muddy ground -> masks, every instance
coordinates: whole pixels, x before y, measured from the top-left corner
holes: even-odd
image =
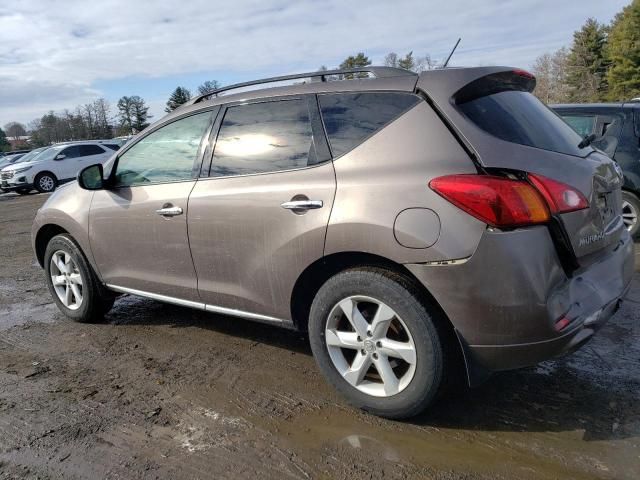
[[[232,318],[213,315],[132,297],[121,297],[103,324],[75,324],[63,318],[53,304],[30,249],[31,219],[46,197],[40,195],[22,196],[0,194],[0,478],[250,478],[410,478],[465,479],[505,478],[638,479],[640,467],[640,277],[636,278],[626,304],[593,341],[574,355],[527,370],[498,374],[478,390],[457,392],[439,402],[428,414],[408,422],[387,421],[352,409],[326,385],[315,366],[307,341],[298,334]]]

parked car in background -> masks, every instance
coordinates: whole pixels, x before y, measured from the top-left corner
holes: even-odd
[[[85,168],[76,183],[55,193],[37,213],[32,230],[33,247],[54,301],[64,314],[77,321],[90,321],[108,312],[119,292],[308,332],[313,355],[326,379],[354,404],[376,414],[399,419],[425,410],[449,378],[465,368],[469,384],[480,384],[491,372],[527,366],[580,348],[616,312],[634,273],[633,243],[621,217],[621,175],[612,159],[583,142],[580,136],[531,94],[536,82],[528,72],[502,67],[439,69],[418,74],[383,66],[349,70],[317,72],[283,77],[290,82],[310,77],[320,81],[264,89],[282,77],[229,86],[193,99],[133,138],[107,162]],[[348,78],[360,73],[372,74],[374,78]],[[259,85],[264,88],[244,92],[241,88]]]
[[[26,149],[28,150],[16,150],[8,152],[0,152],[0,160],[2,157],[16,155],[21,154],[25,154],[29,152],[30,150]]]
[[[625,103],[579,104],[564,104],[551,106],[575,131],[583,137],[595,135],[590,144],[603,151],[620,166],[624,174],[623,197],[623,219],[627,228],[637,239],[640,235],[640,103],[632,101]]]
[[[11,153],[13,154],[3,155],[0,159],[0,169],[17,162],[19,160],[26,154],[24,153]]]
[[[29,193],[34,188],[40,192],[52,192],[61,184],[75,179],[78,172],[87,166],[96,163],[102,163],[109,159],[119,147],[116,143],[105,141],[82,141],[57,144],[47,148],[28,160],[7,166],[0,171],[0,187],[5,191],[13,191],[23,194]]]

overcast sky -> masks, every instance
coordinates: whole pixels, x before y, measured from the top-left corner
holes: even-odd
[[[140,95],[149,103],[155,120],[161,118],[167,97],[176,86],[182,85],[194,90],[203,80],[216,79],[225,84],[256,78],[317,69],[320,65],[335,66],[350,54],[363,51],[378,65],[390,50],[402,54],[412,49],[417,56],[428,54],[439,60],[445,58],[458,36],[462,37],[461,45],[452,60],[451,65],[479,65],[498,64],[529,68],[538,55],[571,43],[572,33],[590,16],[607,23],[629,0],[468,0],[387,0],[228,0],[137,1],[101,0],[62,1],[42,0],[3,0],[0,4],[0,126],[12,121],[27,122],[51,110],[59,111],[104,96],[111,102],[114,114],[116,100],[123,95]]]

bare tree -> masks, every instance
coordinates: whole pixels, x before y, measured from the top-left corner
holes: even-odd
[[[20,136],[26,136],[27,134],[26,127],[22,123],[16,122],[8,122],[4,127],[5,132],[7,136],[14,139],[14,140],[18,140]]]
[[[569,88],[567,84],[567,49],[564,47],[553,53],[546,53],[538,57],[534,63],[532,69],[536,79],[536,86],[534,94],[545,103],[556,103],[567,102],[569,95]]]

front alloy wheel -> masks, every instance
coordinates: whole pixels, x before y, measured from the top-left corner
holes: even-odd
[[[101,285],[86,258],[73,238],[66,234],[60,234],[50,240],[44,253],[44,268],[48,287],[57,306],[66,316],[75,321],[86,322],[100,320],[103,316],[113,306],[114,296]]]
[[[77,310],[81,306],[83,299],[82,291],[83,287],[83,282],[81,273],[77,265],[69,254],[61,250],[57,250],[51,257],[49,270],[53,287],[59,299],[65,307],[71,310]]]
[[[49,174],[41,174],[36,178],[35,185],[38,191],[42,193],[46,193],[53,192],[56,187],[56,179]]]

